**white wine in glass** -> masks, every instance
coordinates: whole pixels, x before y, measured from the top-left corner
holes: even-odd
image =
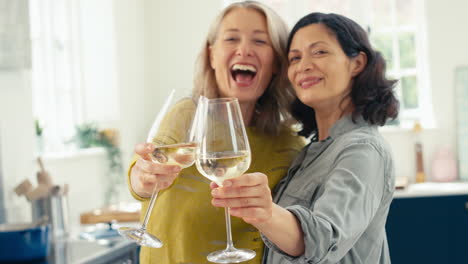
[[[205,155],[201,157],[198,165],[203,172],[202,174],[209,179],[214,182],[218,185],[222,186],[223,181],[232,178],[242,175],[249,168],[250,162],[250,153],[247,151],[232,152],[228,151],[222,152],[216,152]]]
[[[197,144],[195,141],[195,130],[191,127],[196,121],[196,106],[191,99],[176,100],[175,90],[172,90],[158,114],[151,128],[146,141],[155,145],[155,150],[151,153],[150,158],[154,163],[169,165],[177,165],[182,168],[186,168],[194,164]],[[150,215],[158,194],[158,186],[155,184],[150,201],[141,226],[137,228],[127,227],[122,227],[118,229],[119,233],[123,236],[134,241],[140,245],[155,248],[159,248],[163,246],[163,242],[155,236],[147,232],[146,228],[149,220]]]
[[[200,111],[199,120],[197,127],[197,141],[199,146],[196,150],[196,165],[199,172],[204,176],[217,184],[217,185],[222,186],[224,180],[234,178],[240,176],[246,172],[250,165],[251,161],[251,155],[250,148],[238,101],[236,98],[217,98],[215,99],[205,99],[199,106]],[[237,263],[250,260],[256,256],[255,251],[248,249],[238,249],[234,247],[232,239],[230,215],[228,207],[225,210],[227,241],[227,245],[224,250],[216,251],[209,254],[207,258],[210,262],[219,263]]]

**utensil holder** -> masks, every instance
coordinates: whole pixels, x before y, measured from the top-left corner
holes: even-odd
[[[54,238],[61,237],[66,237],[69,233],[68,206],[67,197],[64,195],[49,195],[49,196],[39,199],[32,201],[32,222],[38,221],[42,219],[47,219],[47,221],[51,226],[51,232]]]

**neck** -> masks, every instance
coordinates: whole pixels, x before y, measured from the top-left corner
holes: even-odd
[[[325,139],[329,137],[330,130],[333,125],[342,117],[347,114],[352,113],[353,109],[352,102],[351,104],[350,99],[346,99],[343,103],[338,105],[336,108],[324,110],[316,109],[315,112],[315,116],[317,124],[317,128],[319,137],[318,140],[320,141]]]
[[[241,110],[244,123],[244,124],[246,127],[251,125],[253,120],[253,116],[255,109],[255,103],[247,102],[239,102]]]

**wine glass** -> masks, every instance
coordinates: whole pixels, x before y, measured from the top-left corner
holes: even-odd
[[[218,98],[216,99],[205,99],[199,106],[200,111],[199,122],[197,128],[197,142],[200,144],[196,151],[196,167],[201,174],[217,184],[217,185],[222,186],[224,180],[237,177],[246,172],[250,165],[251,161],[251,156],[249,144],[237,98]],[[255,257],[255,251],[247,249],[237,249],[233,246],[229,208],[225,208],[226,227],[227,239],[227,245],[224,250],[216,251],[209,254],[207,258],[210,262],[219,263],[237,263],[249,260]]]
[[[195,150],[197,145],[195,141],[195,130],[191,127],[196,121],[196,105],[192,100],[187,98],[176,101],[176,91],[172,90],[155,119],[148,134],[146,142],[154,144],[155,148],[149,157],[152,162],[169,165],[177,165],[182,168],[186,168],[194,164],[195,158]],[[119,234],[126,238],[134,241],[140,245],[155,248],[159,248],[163,246],[163,242],[155,236],[147,232],[146,228],[155,202],[158,195],[158,187],[156,183],[154,187],[150,201],[141,226],[137,228],[127,227],[122,227],[118,229]]]

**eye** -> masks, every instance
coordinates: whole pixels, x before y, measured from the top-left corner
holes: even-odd
[[[234,37],[226,37],[224,40],[224,41],[229,42],[234,42],[238,40],[238,38]]]
[[[257,44],[262,44],[260,45],[267,44],[267,41],[260,39],[256,39],[253,41]]]
[[[301,58],[300,56],[291,56],[289,59],[289,63],[291,64],[299,61]]]
[[[323,55],[328,53],[328,51],[324,50],[317,50],[312,53],[315,55]]]

